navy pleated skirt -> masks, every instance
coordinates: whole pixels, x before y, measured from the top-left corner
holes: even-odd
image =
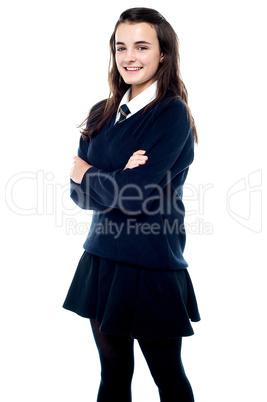
[[[175,270],[155,270],[112,260],[84,251],[76,270],[74,277],[63,305],[65,309],[72,311],[83,317],[94,319],[100,324],[100,332],[108,334],[128,335],[133,338],[143,340],[166,339],[189,336],[194,333],[190,321],[195,322],[200,320],[199,312],[193,285],[187,269]]]

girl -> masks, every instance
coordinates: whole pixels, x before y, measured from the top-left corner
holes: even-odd
[[[161,402],[190,402],[194,400],[192,390],[184,371],[181,359],[182,337],[192,335],[193,331],[190,321],[200,321],[196,298],[183,253],[185,244],[184,211],[182,200],[183,187],[194,152],[194,144],[197,140],[197,132],[188,106],[186,89],[180,77],[178,39],[170,24],[156,10],[144,8],[133,8],[126,11],[120,16],[110,40],[111,58],[109,76],[110,94],[109,98],[96,104],[90,111],[81,134],[78,152],[71,170],[71,198],[80,208],[94,210],[90,230],[84,245],[84,252],[79,263],[63,307],[89,319],[99,354],[101,366],[101,379],[97,401],[131,402],[131,383],[134,365],[133,342],[137,339],[159,392]]]

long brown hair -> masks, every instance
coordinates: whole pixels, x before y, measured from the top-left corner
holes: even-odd
[[[123,12],[116,24],[110,40],[110,57],[108,79],[110,89],[109,98],[97,103],[91,110],[88,116],[79,127],[86,126],[81,131],[83,138],[91,138],[98,133],[111,118],[116,111],[123,96],[130,86],[124,82],[118,71],[116,64],[115,55],[116,51],[115,46],[115,36],[118,25],[122,23],[129,23],[133,24],[137,23],[146,22],[155,28],[158,37],[160,49],[164,56],[164,62],[159,64],[158,70],[155,76],[157,83],[157,91],[156,98],[146,107],[145,111],[162,101],[165,98],[167,91],[171,92],[174,98],[180,98],[186,106],[195,142],[198,142],[197,132],[194,121],[188,103],[188,96],[186,88],[181,78],[180,67],[179,44],[178,38],[172,27],[158,11],[148,8],[132,8]]]

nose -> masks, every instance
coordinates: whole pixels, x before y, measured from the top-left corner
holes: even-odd
[[[124,62],[127,63],[128,63],[132,62],[136,60],[136,57],[134,51],[135,50],[129,49],[128,48],[127,52],[125,52]]]

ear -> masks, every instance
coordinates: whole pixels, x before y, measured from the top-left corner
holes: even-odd
[[[163,63],[164,59],[164,57],[163,53],[161,54],[160,63]]]

